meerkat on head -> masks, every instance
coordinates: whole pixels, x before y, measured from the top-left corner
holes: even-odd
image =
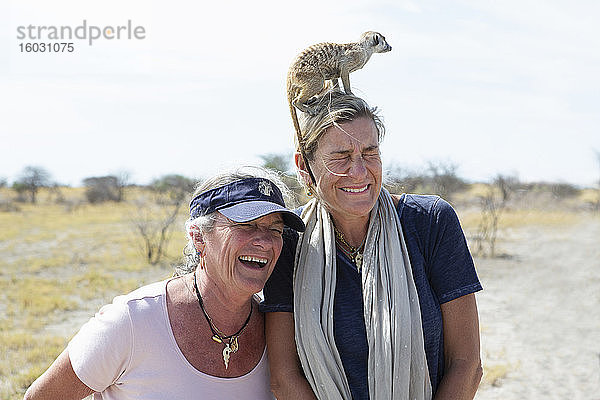
[[[288,70],[286,87],[289,106],[302,157],[306,160],[302,146],[302,137],[296,109],[314,116],[317,112],[314,106],[317,102],[315,97],[323,94],[329,89],[339,87],[339,78],[341,78],[345,93],[352,95],[349,78],[349,74],[363,67],[374,53],[384,53],[392,49],[383,35],[377,32],[367,31],[361,35],[359,41],[345,44],[327,43],[321,43],[310,46],[300,53],[295,59]],[[312,173],[308,166],[308,171],[313,180]]]
[[[293,62],[289,69],[287,77],[287,92],[289,103],[304,112],[313,113],[311,106],[313,97],[319,95],[328,89],[326,82],[330,81],[334,87],[338,86],[338,77],[342,80],[344,91],[348,94],[352,94],[349,79],[349,74],[363,67],[374,53],[382,53],[390,51],[391,47],[387,42],[384,36],[377,32],[369,31],[362,34],[358,42],[344,44],[328,43],[320,43],[309,47],[300,53]]]

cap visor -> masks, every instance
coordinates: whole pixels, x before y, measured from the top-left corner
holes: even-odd
[[[284,224],[293,229],[302,232],[305,230],[305,226],[301,218],[296,214],[290,210],[275,203],[264,201],[251,201],[241,203],[228,207],[217,210],[231,220],[239,223],[251,221],[276,212],[281,213],[284,221]]]

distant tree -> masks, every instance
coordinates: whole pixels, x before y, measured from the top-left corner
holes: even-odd
[[[19,195],[29,194],[30,203],[36,203],[37,198],[37,194],[40,188],[47,187],[51,185],[51,176],[49,172],[43,168],[38,166],[26,166],[13,184],[13,187]]]
[[[456,172],[458,168],[458,165],[452,162],[430,161],[427,168],[431,181],[433,193],[445,198],[450,197],[451,195],[464,188],[466,184],[465,184],[464,180],[457,176]]]
[[[275,171],[279,173],[281,178],[284,183],[294,194],[293,204],[287,204],[292,207],[298,204],[303,203],[309,200],[303,188],[297,180],[295,174],[291,172],[292,160],[292,155],[289,153],[282,153],[280,154],[273,153],[261,155],[263,162],[262,166]]]
[[[127,171],[121,171],[116,173],[116,175],[118,179],[118,184],[119,192],[118,201],[124,201],[125,199],[124,193],[125,189],[130,183],[130,173]]]
[[[598,166],[598,170],[599,174],[598,177],[598,183],[597,181],[598,186],[596,196],[596,200],[593,206],[596,211],[600,211],[600,150],[594,150]]]
[[[185,198],[194,190],[195,180],[178,174],[170,174],[154,180],[149,187],[154,191],[158,193],[165,194],[171,203],[179,204]]]
[[[273,169],[282,173],[287,173],[290,169],[291,159],[291,155],[288,153],[279,154],[275,153],[268,153],[270,154],[261,155],[263,162],[262,166],[266,168]]]
[[[0,211],[3,212],[9,212],[20,211],[20,209],[15,203],[12,199],[9,198],[9,196],[4,196],[4,194],[0,192]],[[0,178],[0,188],[4,188],[7,187],[7,179],[5,178]]]
[[[83,181],[85,188],[85,195],[89,203],[100,203],[110,201],[119,202],[123,200],[123,192],[126,182],[122,178],[112,175],[107,176],[85,178]]]
[[[599,174],[598,180],[597,182],[599,190],[600,188],[600,150],[594,150],[598,166],[598,170]]]
[[[563,199],[576,196],[581,192],[575,185],[567,183],[552,183],[550,186],[550,190],[553,196],[558,199]]]
[[[143,251],[147,261],[153,265],[158,264],[164,256],[169,242],[173,224],[176,220],[181,208],[188,198],[194,187],[195,181],[180,175],[167,175],[155,180],[147,187],[152,195],[148,198],[138,200],[138,212],[133,223],[135,229],[139,235]]]
[[[420,190],[424,190],[429,178],[423,174],[419,174],[406,168],[394,165],[385,169],[388,171],[385,177],[384,182],[387,189],[392,193],[398,194],[403,193],[416,193]]]

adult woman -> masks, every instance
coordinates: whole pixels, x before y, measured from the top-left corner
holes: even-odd
[[[268,384],[268,368],[265,354],[264,317],[257,309],[253,295],[261,290],[281,251],[284,224],[299,231],[305,228],[298,216],[285,208],[281,190],[273,177],[257,170],[239,171],[220,175],[207,181],[198,188],[190,204],[190,218],[186,224],[188,239],[188,263],[193,272],[143,287],[127,295],[117,297],[84,326],[54,363],[27,391],[25,399],[80,399],[95,392],[95,399],[273,399]]]
[[[295,157],[300,179],[316,197],[301,210],[307,231],[300,237],[291,233],[284,234],[284,250],[275,270],[265,287],[265,301],[260,308],[267,313],[267,341],[271,364],[272,388],[277,398],[314,398],[312,391],[319,399],[409,399],[473,399],[481,376],[477,308],[473,293],[481,289],[465,239],[455,214],[449,204],[434,196],[391,196],[382,186],[382,170],[379,147],[384,130],[381,121],[362,99],[338,92],[332,92],[322,98],[315,116],[305,115],[302,124],[302,147],[306,159],[298,152]]]

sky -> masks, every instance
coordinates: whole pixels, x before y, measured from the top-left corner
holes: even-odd
[[[364,68],[350,75],[353,92],[379,108],[388,131],[381,148],[385,167],[419,171],[430,162],[456,165],[458,175],[471,181],[486,181],[498,174],[514,175],[524,181],[554,181],[592,186],[600,178],[600,164],[594,151],[600,151],[600,5],[596,0],[486,0],[405,1],[401,0],[337,1],[206,1],[106,0],[99,2],[76,0],[7,0],[0,5],[0,179],[15,181],[25,166],[42,166],[56,182],[76,186],[86,177],[127,173],[132,182],[143,184],[170,173],[202,179],[231,166],[262,164],[261,154],[291,154],[293,131],[285,93],[285,77],[291,61],[302,49],[319,42],[351,43],[367,30],[381,31],[393,48],[388,54],[374,54]],[[89,40],[90,30],[85,39],[20,38],[19,27],[55,26],[111,28],[110,33],[129,23],[143,30],[143,38],[121,38]],[[33,42],[73,42],[74,52],[21,52],[21,47]]]

